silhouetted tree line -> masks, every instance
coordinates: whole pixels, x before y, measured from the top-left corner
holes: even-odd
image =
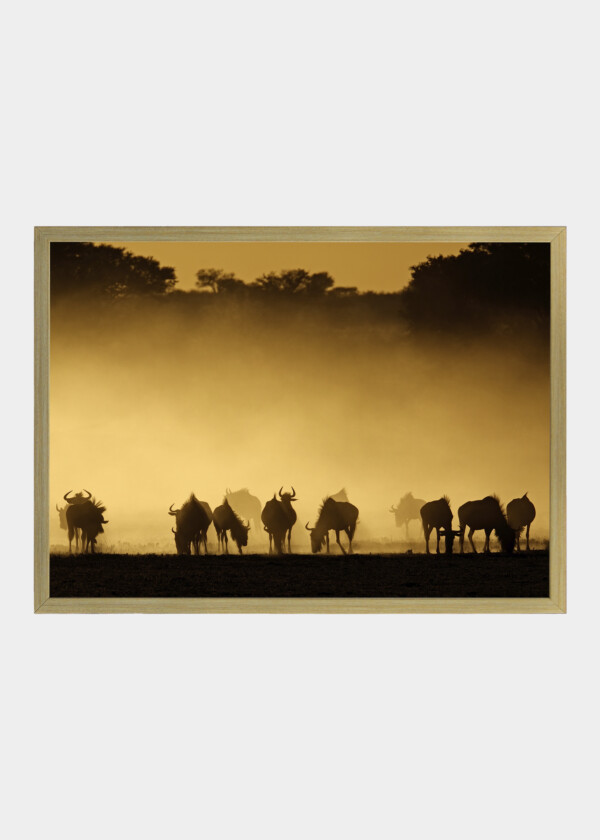
[[[213,293],[228,294],[253,293],[283,295],[359,294],[356,287],[334,287],[335,282],[332,276],[326,272],[310,273],[303,269],[284,270],[280,272],[271,272],[263,275],[248,283],[238,278],[234,274],[215,269],[202,269],[197,272],[196,287],[201,290],[210,289]]]
[[[51,247],[51,293],[53,302],[74,297],[92,297],[112,300],[136,296],[175,297],[200,304],[207,295],[217,301],[240,299],[304,301],[308,304],[329,301],[328,307],[337,300],[355,300],[358,307],[364,304],[370,317],[381,308],[403,320],[411,333],[466,333],[527,331],[547,336],[550,313],[550,250],[548,243],[472,243],[457,255],[432,257],[411,268],[411,280],[407,286],[395,293],[358,292],[357,288],[335,286],[334,278],[327,272],[311,273],[301,268],[268,273],[248,282],[220,269],[202,268],[196,274],[196,291],[184,292],[177,290],[174,268],[161,266],[155,259],[134,255],[123,248],[89,243],[53,243]]]
[[[108,245],[79,242],[56,242],[51,244],[51,296],[53,300],[71,297],[96,297],[119,298],[132,295],[149,294],[163,294],[173,289],[177,282],[174,268],[161,266],[156,259],[135,255],[121,248]]]

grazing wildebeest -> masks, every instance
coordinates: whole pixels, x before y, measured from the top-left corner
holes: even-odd
[[[228,542],[227,531],[230,531],[232,538],[237,545],[240,554],[242,554],[242,546],[247,546],[248,542],[248,532],[250,529],[250,524],[246,525],[233,509],[225,497],[222,505],[216,507],[213,513],[213,521],[217,535],[219,548],[224,549],[225,553],[228,553]]]
[[[288,553],[291,553],[291,535],[292,529],[297,519],[297,515],[291,503],[297,501],[294,488],[292,485],[292,493],[282,493],[283,485],[279,490],[279,495],[283,509],[286,515],[288,522],[287,535],[288,549]]]
[[[409,522],[412,520],[419,520],[421,516],[421,509],[426,501],[422,499],[417,499],[413,497],[412,492],[409,492],[402,497],[397,505],[390,508],[390,513],[394,513],[397,528],[405,524],[406,532],[406,540],[409,536]]]
[[[66,515],[69,505],[80,504],[91,499],[93,495],[84,489],[83,492],[79,492],[69,498],[70,490],[63,497],[67,504],[60,509],[56,504],[56,508],[59,514],[60,527],[64,530],[68,530],[68,525]],[[75,528],[74,534],[76,543],[76,549],[78,551],[80,530],[79,528]]]
[[[467,502],[459,507],[458,513],[460,528],[460,551],[464,553],[464,537],[465,527],[469,527],[468,536],[473,552],[477,553],[472,539],[473,533],[477,530],[485,530],[486,537],[484,552],[490,552],[489,540],[493,530],[500,542],[503,551],[512,553],[515,541],[515,533],[508,523],[499,499],[495,496],[488,496],[481,500]]]
[[[269,536],[269,553],[273,553],[273,545],[277,554],[281,554],[283,551],[285,536],[290,527],[290,518],[281,501],[277,500],[275,495],[267,502],[264,507],[261,514],[261,520],[265,530]]]
[[[426,545],[426,553],[430,555],[429,544],[429,540],[431,532],[435,527],[437,538],[436,553],[440,553],[439,542],[440,544],[440,536],[444,536],[445,540],[445,554],[452,554],[453,543],[455,536],[459,535],[460,531],[452,529],[452,523],[453,515],[450,506],[450,499],[446,495],[437,500],[426,503],[421,507],[420,514],[424,532]]]
[[[96,539],[99,533],[103,533],[103,524],[108,524],[103,515],[107,509],[94,499],[88,499],[67,507],[66,516],[68,528],[69,548],[70,554],[72,549],[72,540],[78,529],[81,533],[81,553],[89,551],[94,554]]]
[[[169,514],[176,517],[176,529],[171,529],[174,534],[177,553],[188,555],[192,553],[200,555],[200,544],[204,545],[204,552],[207,553],[207,532],[213,518],[213,514],[208,504],[197,499],[193,492],[180,509],[173,510],[173,503],[168,510]]]
[[[305,527],[310,533],[311,546],[313,553],[320,552],[325,542],[328,554],[330,549],[329,536],[329,531],[333,530],[336,534],[336,540],[343,554],[347,553],[340,541],[340,532],[344,530],[349,540],[349,553],[352,553],[352,543],[358,518],[358,508],[349,502],[339,502],[328,496],[323,502],[318,512],[318,516],[315,526],[311,529],[308,522]]]
[[[227,487],[225,497],[235,512],[243,519],[247,520],[252,527],[252,532],[254,536],[259,537],[261,532],[261,503],[257,496],[251,495],[247,487],[233,492]]]
[[[516,537],[516,545],[517,551],[520,551],[520,539],[522,531],[526,526],[526,549],[529,550],[529,544],[530,526],[536,515],[536,510],[534,505],[525,493],[523,497],[514,499],[508,503],[506,511],[508,524],[514,530]]]

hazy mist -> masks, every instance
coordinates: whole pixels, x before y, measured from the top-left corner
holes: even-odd
[[[404,537],[388,510],[406,491],[429,501],[448,493],[454,513],[462,502],[496,492],[504,503],[528,491],[538,510],[531,535],[539,537],[548,533],[549,459],[549,380],[547,360],[527,347],[493,341],[468,345],[410,341],[394,317],[379,325],[335,318],[315,306],[287,307],[224,301],[193,312],[161,302],[128,300],[106,306],[54,307],[52,318],[50,434],[50,543],[66,545],[66,533],[60,530],[55,506],[67,491],[86,488],[106,504],[109,524],[99,548],[130,542],[129,551],[148,547],[173,551],[169,504],[180,505],[191,491],[214,507],[222,501],[225,489],[247,487],[264,503],[282,484],[296,489],[298,518],[293,541],[298,548],[309,548],[304,522],[313,521],[320,500],[344,487],[361,512],[357,540]],[[417,523],[412,523],[412,535],[419,537]]]

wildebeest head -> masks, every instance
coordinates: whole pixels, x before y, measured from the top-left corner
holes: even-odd
[[[295,491],[293,485],[292,488],[291,493],[282,493],[283,485],[279,491],[279,496],[282,502],[288,502],[297,501]]]
[[[66,502],[71,505],[76,504],[80,504],[84,502],[88,501],[92,498],[92,494],[88,491],[84,489],[83,492],[78,492],[73,496],[69,498],[71,490],[67,491],[67,492],[63,497]],[[84,497],[84,493],[88,495]]]
[[[183,535],[172,527],[172,531],[174,535],[176,550],[178,554],[185,554],[189,555],[191,552],[191,541],[185,539]]]
[[[311,528],[307,521],[305,527],[309,532],[311,544],[311,548],[313,553],[317,553],[321,551],[324,545],[325,541],[325,533],[319,533],[316,528]]]
[[[448,530],[440,530],[440,536],[443,536],[445,540],[445,554],[453,554],[453,545],[455,537],[460,535],[460,530],[446,529]]]

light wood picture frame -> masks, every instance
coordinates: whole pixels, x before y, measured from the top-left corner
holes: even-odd
[[[35,231],[35,516],[34,559],[34,608],[36,613],[457,613],[564,613],[566,609],[566,227],[121,227],[37,227]],[[550,458],[549,545],[549,597],[441,597],[124,597],[52,597],[50,589],[49,474],[50,430],[50,245],[59,242],[118,243],[150,242],[265,243],[419,243],[430,246],[433,255],[436,243],[548,243],[550,248]]]

